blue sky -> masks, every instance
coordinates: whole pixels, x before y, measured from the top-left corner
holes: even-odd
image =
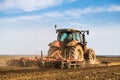
[[[0,0],[0,54],[9,54],[7,55],[16,54],[22,54],[20,55],[26,54],[26,55],[30,54],[35,55],[39,55],[41,50],[46,54],[47,54],[48,46],[49,42],[56,40],[56,36],[54,26],[55,24],[58,25],[58,28],[75,28],[81,30],[89,30],[91,34],[87,36],[88,47],[94,49],[97,55],[120,55],[120,36],[119,38],[120,32],[120,0]]]

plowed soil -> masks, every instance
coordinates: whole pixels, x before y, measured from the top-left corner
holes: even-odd
[[[44,68],[41,69],[37,67],[28,68],[26,67],[27,68],[17,67],[8,67],[10,66],[5,67],[1,67],[0,70],[0,80],[120,80],[120,65],[108,66],[100,66],[100,63],[99,65],[93,64],[94,65],[89,65],[88,67],[88,65],[84,67],[79,68],[81,69],[76,68],[78,69],[71,68],[73,69],[66,69],[62,70],[53,68],[48,69]],[[120,62],[120,57],[97,57],[98,61],[104,62],[108,61],[115,62]]]

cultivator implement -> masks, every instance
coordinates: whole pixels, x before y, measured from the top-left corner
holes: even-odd
[[[48,56],[46,57],[44,57],[42,51],[41,53],[41,57],[34,60],[24,58],[17,60],[15,60],[23,63],[21,64],[25,66],[29,64],[27,63],[36,63],[41,67],[48,67],[53,66],[57,68],[62,68],[60,69],[68,68],[68,69],[72,67],[73,66],[74,68],[82,66],[84,66],[85,63],[94,64],[96,60],[96,56],[94,50],[92,49],[88,49],[87,47],[87,43],[85,38],[85,34],[89,34],[89,31],[88,30],[84,30],[68,29],[56,29],[56,34],[57,33],[58,33],[57,40],[54,41],[50,43],[49,44],[50,47],[48,51]],[[56,26],[54,27],[56,28]]]
[[[65,59],[57,59],[50,57],[45,57],[39,61],[39,67],[46,68],[51,68],[52,67],[62,69],[70,69],[72,67],[76,68],[77,66],[78,68],[84,65],[84,61],[77,60]]]

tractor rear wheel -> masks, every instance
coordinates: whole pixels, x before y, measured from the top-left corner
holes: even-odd
[[[86,61],[90,64],[94,64],[96,61],[96,57],[95,53],[93,49],[88,49],[87,55],[86,53],[85,56]]]
[[[48,51],[48,56],[50,57],[52,54],[53,53],[57,50],[56,47],[50,47],[50,49]]]
[[[57,59],[61,59],[62,58],[60,49],[56,47],[50,47],[50,49],[48,51],[48,57],[53,57]]]
[[[77,60],[83,61],[84,59],[83,53],[84,55],[82,47],[79,45],[78,45],[76,46],[71,47],[70,51],[71,55],[75,58],[73,59],[79,59]]]

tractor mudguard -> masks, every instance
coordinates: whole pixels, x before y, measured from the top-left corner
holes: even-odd
[[[57,41],[54,41],[50,43],[49,42],[49,46],[60,47],[60,42],[56,40]]]
[[[73,46],[77,45],[78,41],[74,39],[72,41],[67,44],[67,46]]]

